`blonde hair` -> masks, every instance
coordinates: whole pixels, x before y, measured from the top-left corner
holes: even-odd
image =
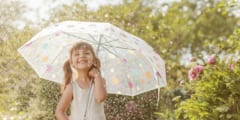
[[[64,76],[64,82],[62,86],[62,92],[64,91],[66,87],[72,80],[72,76],[73,72],[71,67],[71,63],[72,61],[71,57],[74,51],[81,49],[89,50],[93,55],[94,59],[95,65],[91,66],[94,67],[98,68],[98,70],[100,70],[101,64],[100,65],[100,61],[97,57],[91,45],[85,42],[77,42],[79,43],[74,44],[72,48],[71,48],[69,52],[70,52],[69,55],[70,53],[70,58],[66,61],[65,62],[63,66]]]

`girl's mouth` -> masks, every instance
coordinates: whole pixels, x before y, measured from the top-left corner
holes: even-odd
[[[83,64],[89,62],[86,60],[78,60],[77,63]]]

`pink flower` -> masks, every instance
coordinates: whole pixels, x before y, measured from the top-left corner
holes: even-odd
[[[193,72],[196,72],[194,73],[199,74],[203,71],[204,67],[200,65],[198,65],[193,68]]]
[[[214,64],[215,62],[215,56],[213,55],[209,57],[207,63],[210,64]]]
[[[230,69],[233,70],[235,66],[236,65],[232,63],[230,66]]]
[[[194,70],[190,70],[188,73],[188,77],[190,81],[191,79],[191,81],[195,79],[197,76],[198,75],[194,72],[192,71]]]
[[[193,81],[194,80],[195,80],[198,75],[203,72],[204,67],[200,65],[198,65],[196,66],[188,72],[188,76],[189,80]]]

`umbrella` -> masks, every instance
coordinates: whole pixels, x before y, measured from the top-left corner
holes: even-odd
[[[39,32],[34,37],[19,48],[18,51],[31,66],[39,76],[41,78],[59,83],[62,83],[64,73],[62,69],[63,64],[69,57],[69,50],[74,43],[82,41],[87,42],[92,45],[100,60],[102,65],[101,70],[102,75],[106,80],[106,84],[108,93],[134,96],[148,91],[166,86],[166,77],[164,60],[154,51],[152,47],[143,40],[109,23],[95,22],[64,21],[59,23],[53,24]]]

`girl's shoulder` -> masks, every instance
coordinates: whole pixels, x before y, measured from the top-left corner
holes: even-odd
[[[72,93],[73,88],[73,84],[72,83],[68,83],[70,84],[67,84],[65,89],[64,92],[71,93]]]
[[[62,94],[62,98],[65,102],[65,100],[70,101],[68,100],[72,99],[73,95],[73,89],[72,91],[73,87],[72,84],[67,84],[65,89],[64,90]]]

